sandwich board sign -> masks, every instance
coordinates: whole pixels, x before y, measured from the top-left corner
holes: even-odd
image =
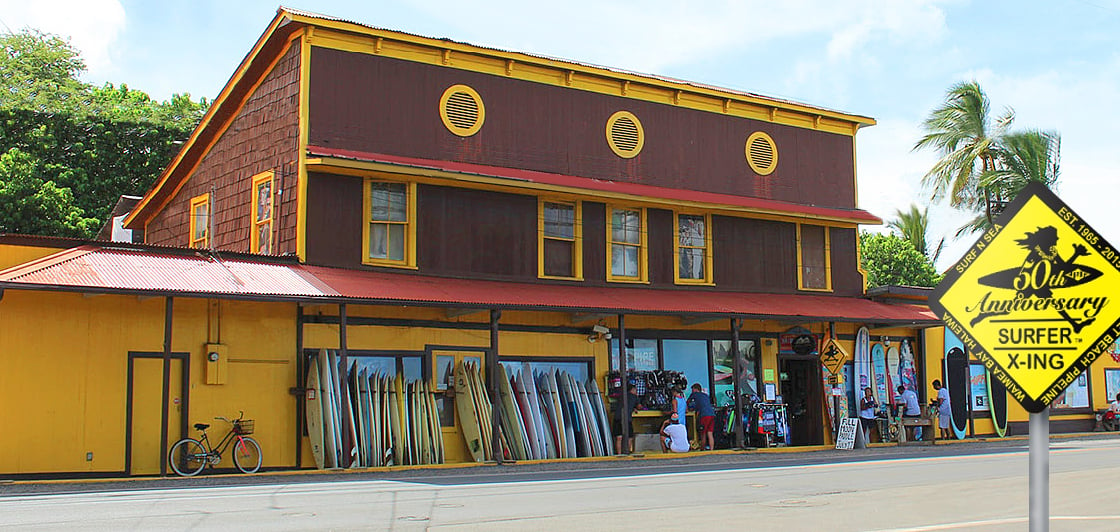
[[[930,297],[930,307],[944,323],[985,366],[993,378],[1005,384],[1009,395],[1031,413],[1041,413],[1102,354],[1108,352],[1120,335],[1120,252],[1042,184],[1030,183],[949,272]]]

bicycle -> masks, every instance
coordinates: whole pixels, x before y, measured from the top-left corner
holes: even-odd
[[[223,453],[230,444],[234,444],[233,461],[235,467],[243,473],[250,474],[258,471],[262,463],[262,453],[260,445],[248,435],[254,432],[254,420],[243,420],[244,412],[236,420],[223,417],[215,417],[215,419],[231,423],[231,429],[222,439],[217,446],[211,446],[206,431],[210,424],[196,423],[193,428],[201,432],[201,438],[183,438],[174,444],[168,454],[168,461],[172,471],[181,476],[195,476],[208,465],[214,466],[221,462]]]

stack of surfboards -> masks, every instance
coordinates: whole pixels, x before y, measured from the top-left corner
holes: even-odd
[[[528,363],[499,365],[498,391],[500,416],[500,443],[504,459],[533,460],[613,455],[613,438],[602,396],[594,378],[582,383],[568,373],[556,370],[534,373]],[[493,460],[491,403],[477,366],[461,363],[455,369],[457,410],[467,447],[475,461]]]
[[[307,376],[306,408],[308,432],[312,453],[318,468],[373,467],[444,463],[444,450],[441,427],[434,392],[425,381],[408,382],[400,373],[394,376],[378,373],[370,373],[351,364],[345,375],[347,389],[344,397],[340,386],[338,358],[336,352],[323,349],[313,358]],[[343,434],[350,434],[350,456],[343,456]]]

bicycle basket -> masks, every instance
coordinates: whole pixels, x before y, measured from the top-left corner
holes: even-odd
[[[254,430],[254,420],[241,420],[233,423],[233,430],[235,434],[242,435],[248,435],[253,434]]]

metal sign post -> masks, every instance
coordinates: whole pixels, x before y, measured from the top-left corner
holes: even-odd
[[[971,354],[984,364],[992,379],[1005,385],[1009,397],[1019,402],[1030,414],[1029,457],[1029,529],[1033,532],[1048,531],[1049,479],[1048,475],[1049,405],[1120,337],[1120,288],[1120,253],[1046,187],[1038,183],[1030,183],[948,273],[930,297],[930,307]]]
[[[1049,432],[1049,406],[1038,413],[1030,413],[1029,418],[1029,532],[1047,532],[1049,515],[1049,458],[1048,454]]]

